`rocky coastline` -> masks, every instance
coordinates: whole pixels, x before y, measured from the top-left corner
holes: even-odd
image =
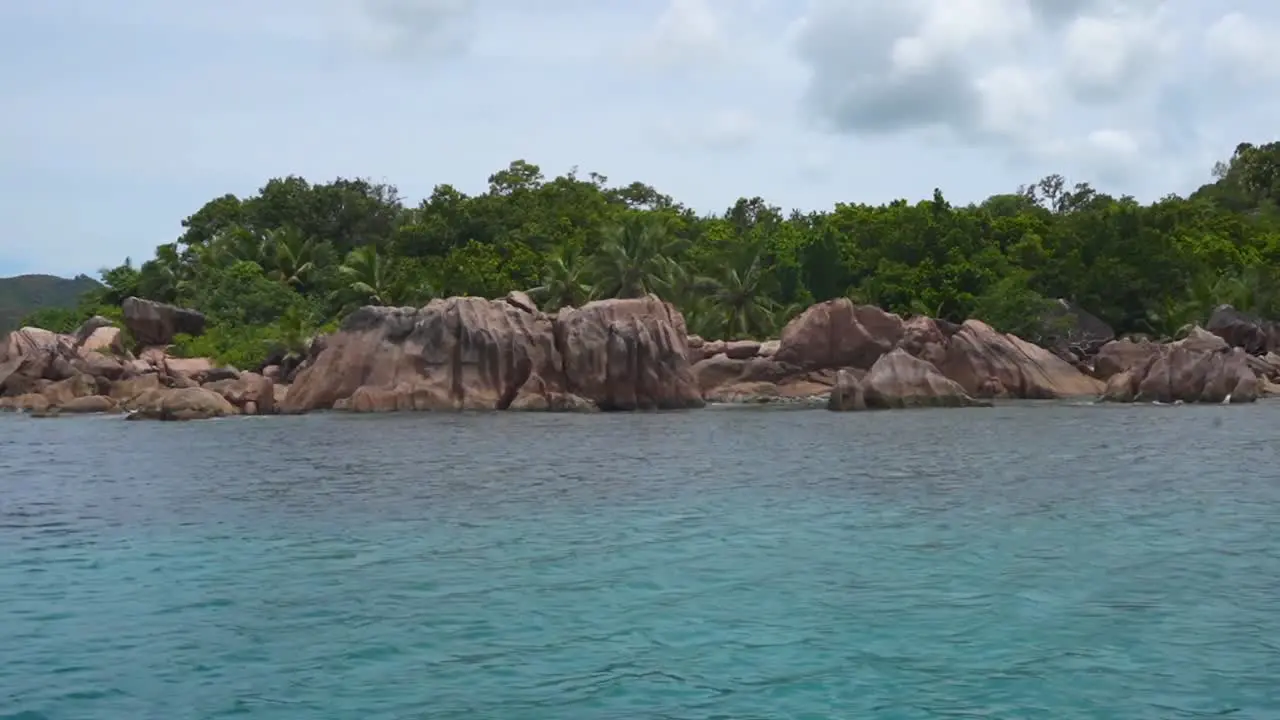
[[[775,341],[713,341],[689,334],[679,310],[654,296],[599,301],[544,314],[524,293],[514,292],[501,299],[451,296],[419,308],[365,307],[349,316],[335,334],[313,338],[304,352],[274,352],[260,368],[221,368],[207,358],[178,358],[169,353],[175,335],[203,333],[204,319],[200,312],[135,298],[125,300],[123,328],[96,317],[70,335],[27,327],[10,333],[0,348],[0,408],[41,417],[115,412],[131,419],[180,420],[325,411],[371,412],[476,410],[589,412],[694,409],[710,403],[808,403],[839,411],[933,407],[982,407],[1002,399],[1085,399],[1127,403],[1248,403],[1280,392],[1280,356],[1272,327],[1222,306],[1204,327],[1188,328],[1181,339],[1162,343],[1140,338],[1117,338],[1099,320],[1063,304],[1073,323],[1050,347],[1041,347],[972,319],[960,324],[919,316],[907,318],[842,298],[813,305],[789,322]]]

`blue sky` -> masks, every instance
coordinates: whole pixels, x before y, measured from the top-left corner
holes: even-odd
[[[477,193],[492,172],[521,157],[554,176],[576,166],[622,183],[640,179],[703,211],[720,211],[740,196],[759,195],[786,208],[927,197],[935,186],[956,202],[976,200],[1052,173],[1144,199],[1195,189],[1240,140],[1273,141],[1280,130],[1280,5],[1259,0],[652,0],[271,0],[128,0],[43,0],[0,3],[0,244],[0,276],[22,272],[89,273],[132,256],[139,261],[180,232],[180,220],[220,193],[250,194],[270,177],[297,173],[315,181],[360,176],[394,183],[414,202],[442,182]]]

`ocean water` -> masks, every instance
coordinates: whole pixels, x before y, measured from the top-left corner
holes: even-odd
[[[1019,404],[988,409],[857,414],[727,408],[672,414],[315,416],[156,424],[96,418],[42,420],[0,416],[0,719],[9,720],[337,719],[849,718],[897,720],[934,718],[1071,719],[1280,718],[1280,403],[1246,407],[1117,407]]]

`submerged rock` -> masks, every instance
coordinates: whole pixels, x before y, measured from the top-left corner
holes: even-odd
[[[209,389],[198,387],[189,388],[159,388],[146,391],[128,401],[124,407],[131,412],[127,419],[140,420],[181,421],[222,417],[237,414],[237,410],[222,395]]]

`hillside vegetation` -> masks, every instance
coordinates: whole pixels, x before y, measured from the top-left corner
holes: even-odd
[[[6,333],[18,327],[23,319],[38,311],[47,311],[34,319],[38,322],[58,324],[54,316],[60,310],[74,315],[83,295],[103,287],[95,280],[83,274],[70,279],[48,275],[29,274],[0,279],[0,333]]]
[[[363,304],[420,305],[433,297],[469,294],[496,298],[513,289],[529,290],[547,311],[597,298],[658,294],[683,310],[691,331],[712,339],[774,335],[787,320],[813,302],[845,295],[901,313],[921,313],[956,321],[974,316],[1033,340],[1047,302],[1056,297],[1073,301],[1121,331],[1170,336],[1187,323],[1202,322],[1219,302],[1261,315],[1280,316],[1280,143],[1259,146],[1244,144],[1214,169],[1212,181],[1188,197],[1169,196],[1148,205],[1054,176],[976,204],[954,205],[938,191],[926,200],[875,205],[842,202],[826,212],[785,212],[759,197],[744,197],[720,215],[702,216],[643,182],[616,186],[596,173],[546,178],[538,167],[520,160],[491,175],[486,192],[469,196],[446,184],[418,203],[406,202],[392,186],[345,178],[317,185],[297,176],[271,179],[252,197],[216,197],[182,222],[183,233],[138,266],[130,262],[102,272],[103,287],[84,297],[79,316],[117,306],[129,294],[198,308],[210,317],[207,335],[182,341],[178,350],[244,366],[254,365],[270,341],[295,342]]]

